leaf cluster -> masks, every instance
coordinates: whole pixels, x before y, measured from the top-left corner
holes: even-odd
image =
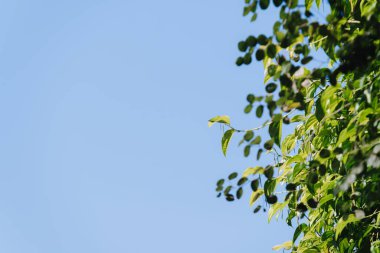
[[[222,151],[226,155],[228,144],[234,133],[243,135],[240,144],[245,144],[243,155],[249,158],[255,149],[257,161],[265,153],[274,155],[273,164],[249,167],[239,175],[235,172],[217,182],[218,197],[224,196],[228,201],[240,199],[245,191],[250,193],[250,203],[255,213],[268,208],[268,219],[282,215],[286,223],[295,228],[292,240],[276,246],[275,250],[286,249],[292,252],[380,252],[380,77],[380,1],[372,0],[330,0],[324,3],[319,0],[272,0],[245,0],[244,15],[255,21],[260,12],[272,7],[277,8],[279,15],[271,34],[251,35],[238,43],[238,50],[243,54],[236,59],[237,66],[250,65],[253,59],[263,62],[265,74],[263,82],[267,94],[249,94],[244,112],[248,114],[253,112],[258,119],[267,115],[268,119],[263,125],[246,130],[241,130],[232,126],[228,116],[220,116],[210,119],[210,123],[219,123],[229,127],[222,139]],[[329,14],[321,21],[316,17],[323,4],[328,4]],[[326,62],[317,61],[314,57],[319,49],[326,54]],[[293,132],[283,138],[283,125],[289,125]],[[258,129],[268,129],[269,140],[258,134]]]

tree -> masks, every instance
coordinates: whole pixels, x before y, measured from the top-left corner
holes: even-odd
[[[248,94],[245,113],[255,112],[256,117],[261,118],[264,112],[270,117],[263,125],[247,130],[240,130],[232,125],[228,116],[218,116],[209,120],[209,125],[217,123],[227,126],[222,138],[222,151],[226,155],[228,144],[234,134],[243,136],[240,144],[245,144],[243,156],[250,156],[257,146],[257,161],[262,154],[275,154],[273,163],[265,167],[253,166],[239,174],[235,172],[217,182],[218,196],[223,196],[229,201],[239,200],[244,192],[251,192],[250,204],[254,206],[254,212],[259,212],[262,205],[269,205],[269,219],[283,212],[287,225],[294,227],[294,236],[287,242],[273,248],[290,250],[294,252],[380,252],[380,71],[380,0],[332,0],[321,2],[321,0],[306,0],[302,3],[296,0],[245,0],[244,15],[255,21],[260,9],[265,10],[273,4],[279,12],[279,19],[273,24],[273,34],[250,36],[237,44],[243,55],[236,59],[237,66],[249,65],[253,58],[263,62],[265,74],[264,82],[266,95]],[[323,50],[327,62],[315,62],[316,50]],[[329,12],[325,20],[319,20],[316,14],[323,6]],[[257,134],[257,129],[267,129],[270,137],[262,143],[262,137]],[[283,139],[283,126],[293,131]]]

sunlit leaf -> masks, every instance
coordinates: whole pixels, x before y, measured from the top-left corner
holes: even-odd
[[[253,192],[252,192],[249,203],[251,207],[254,203],[255,203],[260,196],[263,195],[264,192],[263,189],[258,189],[257,191]]]
[[[224,133],[224,134],[222,138],[221,145],[222,143],[222,150],[225,157],[227,152],[227,151],[230,140],[231,139],[233,134],[235,131],[234,129],[230,129],[228,130]]]
[[[218,116],[211,118],[208,122],[208,126],[210,127],[215,123],[220,123],[230,125],[230,117],[226,115],[222,115],[224,116]]]

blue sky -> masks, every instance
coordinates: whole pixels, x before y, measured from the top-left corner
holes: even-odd
[[[291,231],[280,222],[267,223],[266,214],[253,215],[246,199],[231,204],[215,197],[214,187],[216,180],[236,170],[241,171],[248,166],[256,165],[256,160],[243,158],[241,149],[236,148],[239,139],[233,139],[227,158],[223,157],[220,147],[221,130],[218,126],[208,129],[206,120],[218,114],[229,114],[236,125],[243,128],[258,126],[259,122],[252,116],[244,115],[245,97],[249,92],[263,92],[263,70],[259,63],[239,68],[233,64],[238,55],[237,42],[251,33],[271,32],[272,14],[260,18],[257,24],[251,25],[248,19],[241,16],[244,1],[195,0],[191,1],[83,0],[72,1],[13,0],[1,1],[0,16],[0,153],[0,251],[10,253],[84,253],[126,252],[130,253],[257,252],[272,252],[271,247],[291,238]]]

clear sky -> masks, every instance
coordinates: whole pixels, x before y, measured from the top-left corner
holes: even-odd
[[[0,2],[0,190],[0,252],[9,253],[152,253],[189,253],[272,252],[271,246],[291,239],[291,231],[279,221],[268,224],[266,214],[253,215],[247,199],[232,203],[216,198],[214,183],[234,170],[242,171],[247,166],[257,165],[254,159],[243,159],[242,150],[237,148],[238,139],[233,140],[227,158],[223,157],[220,147],[221,131],[219,127],[207,128],[207,119],[219,114],[228,114],[238,127],[258,126],[259,122],[251,115],[244,115],[245,97],[249,92],[263,91],[261,64],[238,68],[233,64],[239,53],[236,44],[251,33],[270,32],[273,17],[260,18],[255,26],[241,16],[244,1],[196,0],[191,1],[93,0],[13,0]]]

